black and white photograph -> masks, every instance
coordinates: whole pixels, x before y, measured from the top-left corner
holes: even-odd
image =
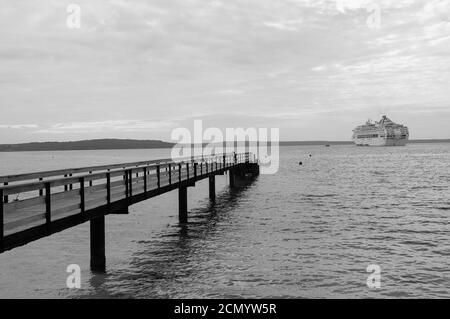
[[[208,318],[235,315],[275,318],[283,312],[283,302],[317,299],[450,299],[450,0],[0,0],[0,299],[117,300],[157,300],[167,318]]]

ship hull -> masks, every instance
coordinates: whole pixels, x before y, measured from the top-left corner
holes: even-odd
[[[354,143],[358,146],[380,146],[378,147],[385,146],[405,146],[409,140],[405,139],[401,139],[383,138],[356,138],[355,140],[354,138]]]

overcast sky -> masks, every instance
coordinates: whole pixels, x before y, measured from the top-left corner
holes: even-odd
[[[273,0],[140,0],[128,1],[0,0],[0,143],[95,138],[129,138],[170,140],[171,130],[177,127],[191,127],[194,119],[203,119],[206,127],[279,127],[281,140],[350,140],[353,128],[369,118],[376,120],[386,113],[393,121],[409,125],[411,138],[450,138],[450,1],[376,0]],[[81,9],[81,29],[67,28],[67,5],[77,3]],[[366,22],[376,13],[372,4],[379,5],[381,12],[380,28]]]

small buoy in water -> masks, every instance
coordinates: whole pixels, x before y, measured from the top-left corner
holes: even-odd
[[[310,157],[312,157],[311,153],[309,156]]]
[[[299,165],[301,166],[303,164],[300,160]]]

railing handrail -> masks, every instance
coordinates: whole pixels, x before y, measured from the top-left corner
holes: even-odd
[[[165,167],[171,164],[184,163],[189,162],[193,163],[199,160],[217,159],[225,157],[248,155],[249,151],[244,153],[226,153],[203,156],[195,156],[179,158],[175,161],[172,159],[162,159],[129,163],[116,164],[68,169],[50,171],[46,171],[26,174],[4,176],[0,177],[0,182],[8,182],[29,181],[31,182],[9,185],[0,185],[0,189],[12,191],[10,190],[23,187],[30,187],[35,186],[37,191],[41,186],[44,187],[46,183],[65,181],[66,183],[62,185],[75,184],[77,180],[83,177],[87,180],[96,180],[98,176],[102,176],[106,173],[119,173],[138,168]],[[37,181],[30,181],[34,179],[44,178],[45,177],[57,177],[52,179]],[[76,174],[85,173],[81,175],[64,177],[58,177],[62,175]],[[14,177],[14,180],[2,180],[3,177]]]

